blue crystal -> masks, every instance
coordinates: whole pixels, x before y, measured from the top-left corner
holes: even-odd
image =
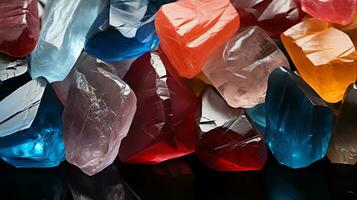
[[[289,69],[282,68],[278,68],[273,71],[269,77],[267,94],[265,102],[266,118],[266,129],[265,134],[267,144],[278,161],[283,164],[293,168],[300,168],[305,167],[325,156],[328,146],[333,126],[333,115],[321,98],[301,79],[296,75],[291,73]]]
[[[39,41],[35,49],[30,56],[30,73],[33,78],[43,76],[51,83],[55,81],[61,81],[67,76],[74,65],[82,50],[84,48],[86,37],[92,25],[97,17],[104,9],[109,4],[108,0],[55,0],[46,5],[45,13],[47,17],[41,31]]]
[[[63,107],[57,98],[51,86],[42,78],[38,78],[29,82],[20,88],[0,102],[0,108],[3,112],[0,113],[0,157],[5,161],[17,167],[24,168],[54,167],[60,164],[65,158],[65,149],[62,135],[63,125],[61,118],[62,116]]]
[[[110,6],[98,17],[91,30],[92,36],[90,36],[85,45],[85,51],[94,56],[106,61],[118,61],[137,57],[155,48],[159,44],[159,39],[155,30],[154,22],[156,10],[157,11],[161,3],[165,3],[167,1],[151,3],[151,1],[145,0],[133,0],[129,1],[117,0],[111,0]]]
[[[265,105],[264,103],[256,105],[252,108],[250,108],[246,109],[246,113],[248,117],[258,130],[263,134],[265,133],[266,125],[265,109]]]

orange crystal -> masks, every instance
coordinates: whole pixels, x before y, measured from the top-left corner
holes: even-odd
[[[283,33],[281,36],[282,41],[285,47],[293,61],[300,75],[324,100],[330,103],[336,103],[342,99],[345,91],[350,84],[355,82],[357,73],[357,53],[353,43],[347,34],[331,26],[327,22],[323,22],[313,18],[307,18],[302,22],[292,27]]]
[[[240,22],[238,13],[229,0],[183,0],[168,4],[163,5],[157,14],[155,22],[156,29],[160,40],[160,46],[181,77],[192,78],[201,72],[204,64],[216,48],[224,43],[238,30]]]

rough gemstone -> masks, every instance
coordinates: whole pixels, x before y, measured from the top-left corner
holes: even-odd
[[[268,76],[275,68],[283,66],[289,67],[289,63],[282,51],[277,46],[271,38],[261,29],[253,25],[236,33],[228,42],[217,49],[206,63],[203,69],[203,72],[212,83],[229,105],[235,108],[241,107],[246,108],[250,108],[256,105],[264,102],[266,93]]]
[[[239,13],[241,20],[242,26],[249,26],[256,25],[262,28],[270,34],[268,35],[278,35],[297,23],[299,23],[305,15],[300,6],[300,0],[230,0]]]
[[[247,109],[246,112],[247,115],[250,120],[261,133],[265,134],[266,124],[265,108],[265,104],[259,104],[251,108]]]
[[[99,15],[107,4],[107,0],[93,0],[89,1],[85,0],[55,0],[46,5],[47,17],[41,31],[39,42],[30,57],[30,73],[33,78],[44,76],[50,83],[63,80],[69,73],[80,55],[85,43],[87,33],[98,15]]]
[[[281,36],[282,41],[294,63],[300,75],[324,100],[330,103],[335,103],[342,100],[345,91],[350,84],[355,82],[357,74],[357,54],[354,45],[348,35],[326,23],[313,18],[307,18],[302,22],[285,31]]]
[[[343,25],[347,25],[351,22],[356,10],[357,4],[357,0],[342,0],[344,1],[338,0],[301,0],[301,4],[302,10],[317,19],[328,22],[333,23],[335,23]]]
[[[0,52],[4,53],[11,56],[18,57],[23,57],[28,55],[35,47],[37,43],[39,35],[40,29],[40,20],[38,15],[37,0],[2,0],[0,3]]]
[[[70,81],[70,86],[66,100],[63,116],[64,126],[64,137],[66,149],[66,158],[68,162],[78,167],[89,176],[99,172],[112,163],[116,157],[122,140],[126,135],[128,131],[136,110],[136,99],[135,95],[127,84],[122,81],[119,77],[115,75],[115,70],[109,66],[84,53],[78,60],[75,67],[66,81]]]
[[[268,81],[268,88],[265,105],[266,115],[266,129],[265,133],[267,145],[271,150],[276,159],[281,163],[292,168],[300,168],[305,167],[325,156],[329,142],[333,126],[333,115],[325,103],[301,78],[294,74],[289,69],[283,68],[277,68],[271,74]]]
[[[21,59],[13,58],[0,54],[0,81],[5,81],[8,79],[19,76],[27,72],[27,60],[25,59]]]
[[[95,23],[96,33],[87,40],[85,48],[86,52],[99,58],[106,61],[118,61],[137,57],[154,48],[158,45],[159,39],[156,33],[154,25],[155,13],[159,9],[158,5],[150,3],[148,0],[133,0],[129,1],[117,0],[111,0],[110,8],[106,9],[97,19]],[[108,19],[108,14],[109,16],[109,22]]]
[[[57,98],[51,87],[46,82],[43,78],[38,78],[29,82],[18,89],[0,102],[0,157],[7,162],[17,167],[29,167],[33,168],[42,167],[53,167],[59,165],[60,162],[64,160],[64,145],[62,135],[63,124],[61,118],[63,107]]]
[[[225,43],[239,28],[239,15],[228,0],[185,0],[163,5],[157,14],[155,24],[157,32],[160,38],[160,46],[173,66],[181,77],[191,78],[200,73],[204,64],[215,49]]]
[[[158,53],[145,54],[135,61],[124,78],[124,81],[128,83],[137,95],[138,101],[138,109],[129,132],[123,141],[119,152],[119,156],[122,161],[128,163],[156,163],[188,154],[194,152],[197,135],[197,102],[195,94],[188,88],[180,77],[175,72],[164,57],[161,59]]]
[[[199,159],[209,167],[217,170],[224,171],[258,170],[262,169],[267,159],[267,151],[264,140],[260,133],[255,130],[251,125],[246,116],[243,109],[235,109],[230,107],[217,93],[213,88],[208,87],[203,91],[202,98],[202,102],[200,126],[201,134],[197,142],[196,153]]]
[[[344,97],[343,103],[335,124],[334,131],[331,140],[327,155],[330,161],[334,163],[341,163],[354,165],[357,161],[357,132],[356,134],[357,126],[355,120],[357,116],[357,84],[352,84],[348,88]]]

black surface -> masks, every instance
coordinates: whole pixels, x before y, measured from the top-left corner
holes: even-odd
[[[271,155],[263,171],[239,172],[217,172],[202,165],[193,154],[182,158],[169,161],[156,165],[125,165],[118,162],[110,166],[99,174],[89,177],[85,175],[78,169],[65,162],[56,168],[48,169],[17,169],[1,161],[0,166],[0,199],[36,199],[43,200],[47,199],[68,200],[75,198],[80,199],[114,199],[135,200],[139,199],[146,200],[191,200],[195,199],[214,200],[245,200],[266,199],[283,200],[292,199],[296,200],[307,199],[322,200],[326,199],[347,200],[357,199],[357,166],[331,164],[327,159],[322,160],[305,169],[291,169],[278,164]]]

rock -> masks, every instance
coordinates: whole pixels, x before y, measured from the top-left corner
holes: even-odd
[[[238,14],[234,8],[228,0],[185,0],[163,5],[157,14],[155,22],[156,29],[160,39],[160,46],[171,63],[175,68],[179,75],[186,78],[191,78],[200,73],[205,63],[215,49],[222,45],[238,30],[240,21]]]
[[[128,83],[137,95],[138,101],[138,109],[133,121],[133,123],[128,134],[124,139],[120,148],[119,155],[122,162],[129,163],[151,164],[182,156],[194,152],[196,140],[198,134],[197,125],[197,100],[195,95],[185,84],[182,78],[177,75],[164,57],[156,52],[145,54],[135,61],[124,78],[124,81]]]
[[[236,33],[228,42],[217,49],[206,63],[203,69],[203,72],[212,83],[229,105],[235,108],[241,107],[244,108],[251,108],[260,103],[264,103],[266,93],[268,76],[275,68],[283,66],[289,67],[289,63],[287,59],[274,42],[263,30],[255,26],[243,29]]]
[[[63,116],[64,126],[64,137],[66,149],[66,158],[68,162],[79,167],[82,171],[88,175],[92,175],[101,171],[113,162],[117,155],[122,140],[127,134],[136,110],[136,98],[130,87],[117,76],[114,69],[107,65],[84,53],[79,59],[69,78],[70,86],[66,100]]]
[[[277,68],[271,74],[268,81],[268,88],[265,105],[266,117],[266,128],[265,133],[267,145],[271,150],[277,161],[284,165],[294,168],[299,168],[306,167],[315,161],[319,160],[325,156],[330,139],[333,126],[333,114],[328,108],[324,101],[299,77],[286,68]]]
[[[254,129],[248,120],[243,109],[237,109],[231,108],[210,86],[203,91],[202,98],[201,118],[200,123],[201,134],[197,142],[196,153],[200,160],[209,167],[221,171],[234,171],[257,170],[262,169],[267,159],[267,150],[265,144],[264,139],[260,133]]]

